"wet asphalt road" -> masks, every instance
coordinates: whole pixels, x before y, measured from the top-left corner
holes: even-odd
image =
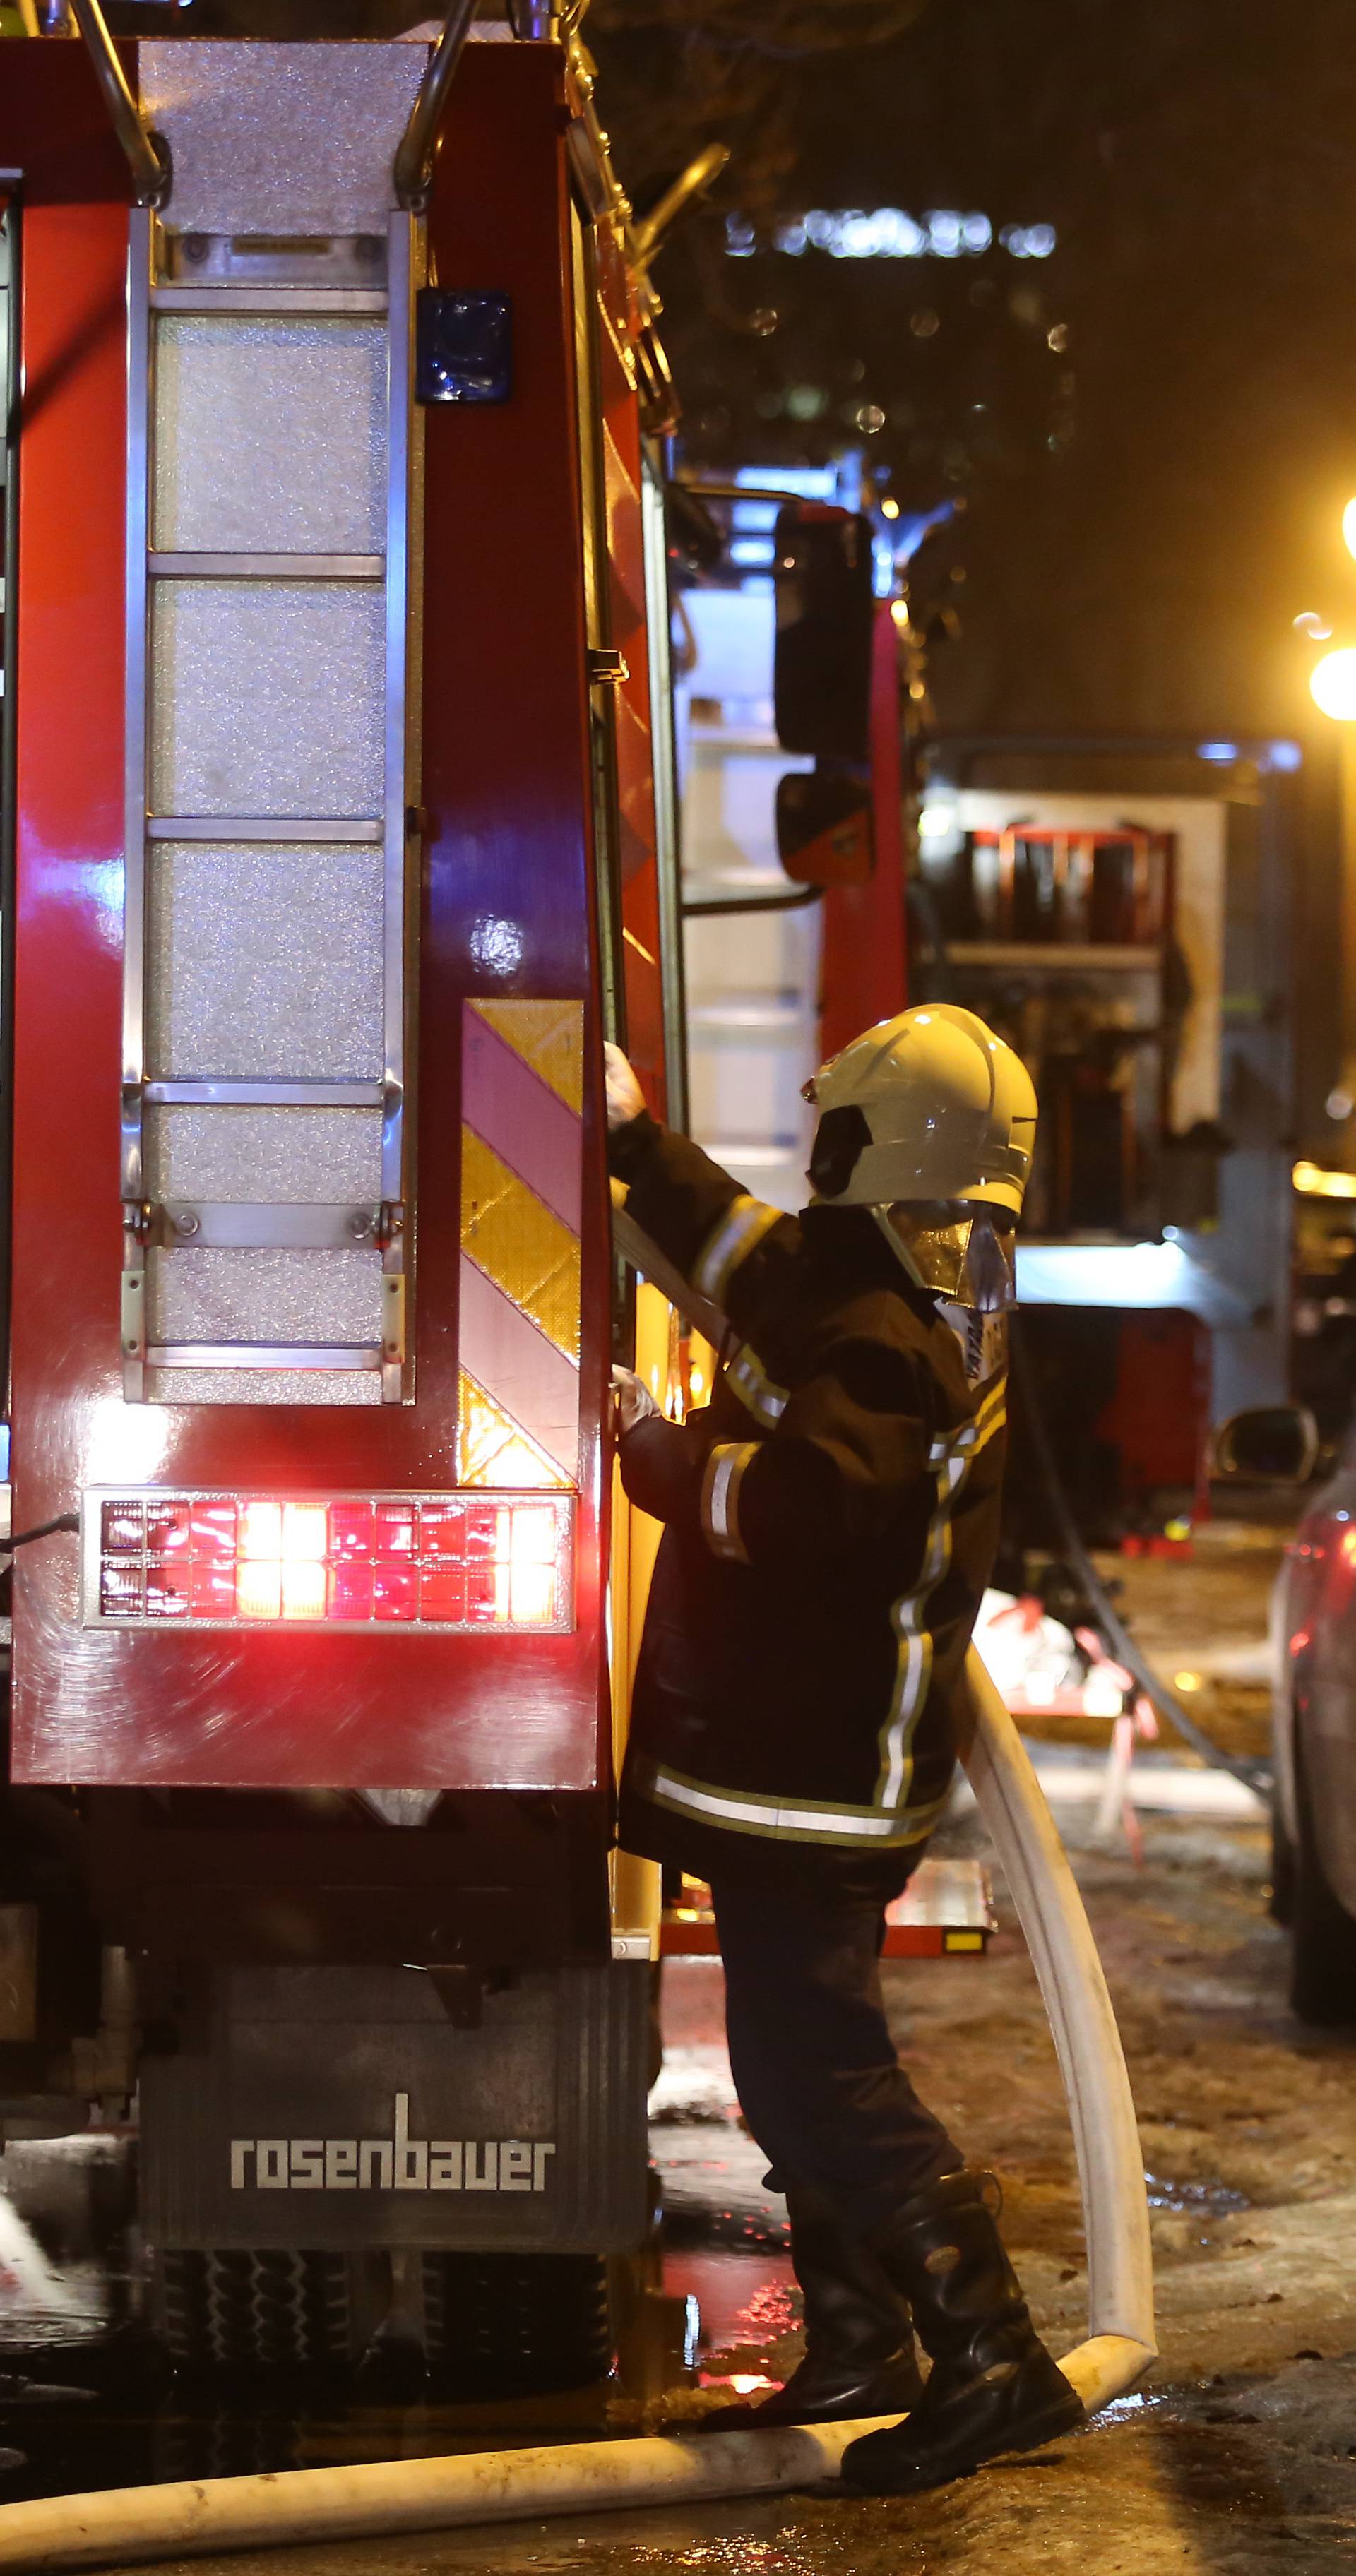
[[[1136,2095],[1153,2208],[1161,2358],[1142,2390],[1058,2449],[907,2503],[871,2504],[818,2495],[172,2562],[269,2576],[519,2568],[618,2575],[909,2576],[964,2566],[1032,2576],[1067,2565],[1145,2576],[1333,2576],[1356,2563],[1356,2035],[1303,2031],[1287,2010],[1285,1937],[1265,1915],[1266,1836],[1263,1824],[1147,1818],[1143,1864],[1090,1844],[1090,1805],[1061,1813],[1113,1991]],[[667,2059],[652,2134],[668,2213],[667,2282],[702,2301],[706,2391],[678,2388],[657,2408],[606,2391],[476,2415],[395,2402],[332,2422],[185,2414],[139,2393],[109,2356],[108,2320],[127,2295],[116,2266],[90,2259],[92,2232],[116,2243],[117,2150],[10,2150],[14,2202],[0,2202],[0,2369],[10,2373],[0,2440],[0,2498],[104,2484],[645,2430],[715,2404],[724,2385],[783,2378],[798,2351],[781,2205],[761,2191],[762,2161],[736,2121],[721,2042],[719,1967],[672,1962],[666,1996]],[[1080,2211],[1057,2071],[1033,1976],[1000,1888],[1001,1932],[987,1958],[887,1963],[890,2016],[917,2080],[975,2159],[1003,2171],[1009,2241],[1039,2320],[1058,2352],[1081,2339],[1086,2284]],[[977,1848],[974,1817],[950,1829],[954,1848]]]

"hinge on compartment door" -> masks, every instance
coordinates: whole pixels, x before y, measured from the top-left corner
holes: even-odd
[[[590,646],[587,655],[587,678],[590,687],[621,687],[630,679],[630,669],[624,654],[612,647]]]
[[[147,1282],[146,1249],[151,1237],[155,1211],[149,1201],[125,1202],[123,1212],[123,1256],[120,1323],[124,1398],[128,1401],[141,1401],[144,1394],[144,1372],[147,1344]]]
[[[404,1259],[405,1208],[402,1201],[385,1201],[380,1207],[374,1240],[383,1257],[381,1313],[382,1391],[386,1403],[403,1399],[406,1350],[406,1283]]]

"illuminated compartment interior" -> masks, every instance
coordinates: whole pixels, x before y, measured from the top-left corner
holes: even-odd
[[[570,1575],[573,1497],[564,1495],[479,1493],[281,1498],[154,1493],[86,1497],[86,1618],[96,1623],[171,1625],[342,1624],[540,1631],[572,1626]]]

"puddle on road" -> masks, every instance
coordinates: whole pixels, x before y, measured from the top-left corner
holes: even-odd
[[[800,2301],[789,2254],[775,2251],[740,2252],[719,2247],[707,2251],[684,2245],[664,2255],[664,2286],[667,2292],[696,2297],[701,2317],[700,2384],[704,2389],[723,2389],[740,2398],[755,2397],[780,2386],[789,2369],[787,2342],[800,2323]]]
[[[762,2252],[753,2256],[719,2248],[709,2250],[685,2246],[665,2253],[664,2286],[669,2293],[696,2295],[701,2317],[703,2351],[718,2352],[734,2346],[769,2345],[795,2330],[800,2310],[789,2253]]]
[[[175,2385],[150,2339],[135,2329],[111,2336],[91,2317],[83,2335],[71,2336],[72,2318],[42,2320],[51,2331],[34,2335],[37,2320],[0,2309],[0,2501],[180,2479],[268,2472],[344,2463],[631,2436],[639,2429],[634,2405],[616,2379],[560,2394],[476,2405],[441,2404],[422,2389],[409,2403],[410,2355],[391,2357],[405,2402],[344,2403],[328,2391],[309,2394],[286,2382],[193,2389]],[[665,2255],[665,2291],[699,2299],[703,2322],[698,2386],[743,2397],[779,2386],[789,2364],[778,2353],[797,2325],[797,2307],[789,2256],[685,2248]],[[694,2401],[675,2389],[675,2411],[690,2411]]]
[[[0,2379],[0,2501],[204,2477],[248,2474],[605,2438],[635,2429],[612,2421],[612,2384],[496,2406],[442,2406],[435,2402],[342,2404],[316,2390],[309,2403],[296,2385],[257,2383],[202,2391],[173,2387],[146,2341],[130,2339],[81,2351],[81,2384],[41,2375],[37,2356],[30,2371]]]
[[[1145,2180],[1149,2208],[1196,2215],[1224,2216],[1240,2212],[1254,2206],[1248,2196],[1217,2179],[1198,2181],[1170,2181],[1146,2171]]]

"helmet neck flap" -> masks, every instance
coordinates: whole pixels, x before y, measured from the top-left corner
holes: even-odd
[[[1000,1226],[991,1207],[960,1202],[899,1203],[871,1208],[871,1215],[915,1285],[954,1304],[985,1314],[1002,1312],[1015,1306],[1015,1233],[1011,1224]]]

